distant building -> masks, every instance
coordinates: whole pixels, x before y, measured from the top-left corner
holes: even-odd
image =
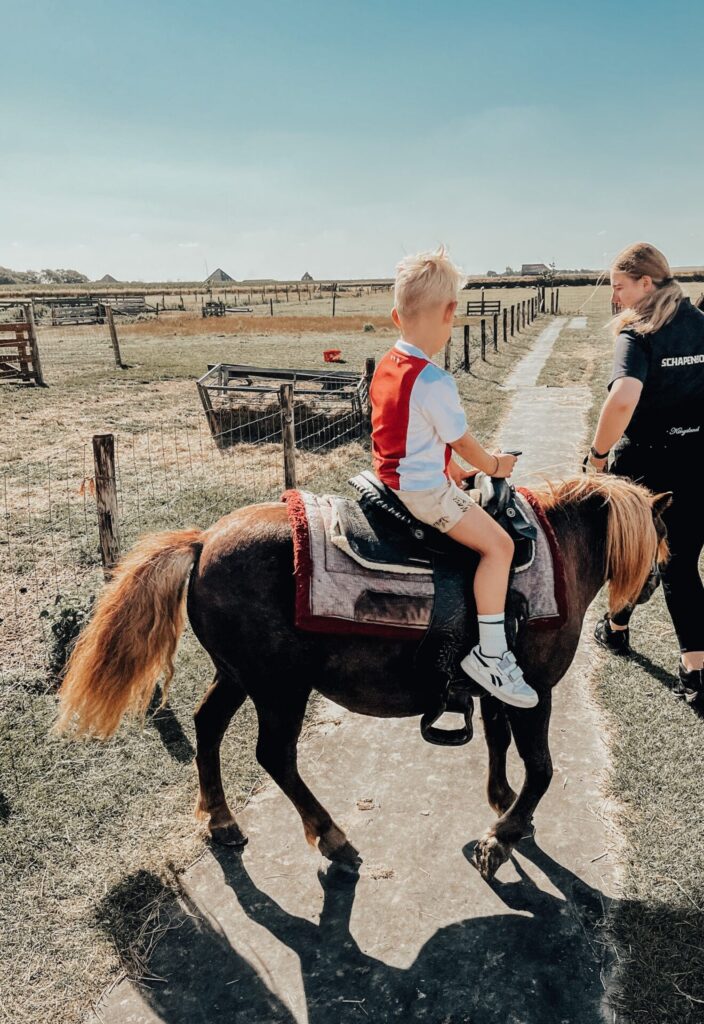
[[[229,282],[233,282],[234,280],[231,276],[224,272],[222,269],[218,268],[207,277],[205,283],[208,284],[219,284]]]
[[[488,270],[486,274],[487,277],[497,277],[499,276],[498,272],[497,272],[493,270]]]
[[[100,284],[115,284],[119,283],[113,276],[109,274],[105,274],[102,278],[96,281],[95,283]]]
[[[303,282],[313,282],[314,279],[310,273],[306,271],[302,277],[301,280]]]
[[[521,276],[539,276],[549,271],[548,266],[543,263],[538,263],[534,264],[522,264]]]

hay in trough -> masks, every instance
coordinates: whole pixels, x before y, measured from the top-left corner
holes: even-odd
[[[363,417],[357,403],[352,399],[347,402],[294,400],[294,427],[296,446],[306,450],[328,450],[349,442],[362,436],[364,425]],[[278,398],[266,396],[262,401],[248,395],[245,400],[237,400],[230,396],[226,396],[218,403],[213,403],[214,431],[222,448],[242,443],[279,443],[283,440],[281,409]]]

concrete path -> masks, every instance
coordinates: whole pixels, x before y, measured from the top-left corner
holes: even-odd
[[[536,383],[558,337],[566,322],[564,318],[557,318],[543,331],[531,352],[518,363],[504,385],[504,389],[516,392],[499,434],[499,445],[508,450],[515,449],[523,452],[512,478],[515,483],[528,486],[542,483],[547,478],[557,479],[577,471],[577,454],[586,432],[586,415],[591,403],[590,390],[583,386],[556,388],[538,387]]]
[[[489,887],[469,863],[473,844],[493,818],[485,799],[486,753],[479,722],[474,742],[460,749],[431,747],[420,739],[417,720],[387,722],[359,717],[328,704],[300,747],[301,772],[365,857],[357,881],[330,868],[305,844],[298,815],[272,783],[256,794],[241,817],[251,840],[243,855],[221,848],[210,849],[181,877],[182,897],[170,912],[169,927],[148,962],[152,979],[138,986],[125,980],[101,1000],[98,1017],[113,1024],[211,1024],[242,1021],[248,1024],[341,1024],[422,1021],[432,1024],[597,1024],[612,1017],[605,1007],[603,941],[598,927],[613,887],[615,869],[606,822],[610,818],[600,786],[606,760],[600,724],[587,692],[588,650],[586,646],[556,692],[551,737],[556,776],[536,815],[537,841],[527,839]],[[517,394],[500,436],[509,447],[523,446],[523,475],[538,471],[559,434],[565,470],[572,470],[584,430],[584,395],[536,389],[541,353],[544,362],[565,320],[552,321],[511,379]],[[510,758],[510,778],[521,778],[516,757]]]

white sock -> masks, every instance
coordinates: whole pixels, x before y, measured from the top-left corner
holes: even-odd
[[[478,615],[480,647],[482,654],[491,657],[500,658],[508,649],[505,633],[505,618],[504,614]]]

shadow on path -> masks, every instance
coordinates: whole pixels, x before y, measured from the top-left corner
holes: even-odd
[[[520,855],[544,872],[558,895],[540,889],[514,857],[520,881],[491,885],[510,913],[460,921],[437,930],[407,969],[390,965],[362,950],[349,930],[358,877],[332,868],[318,874],[325,898],[318,922],[290,914],[253,883],[239,853],[225,848],[212,848],[225,879],[247,917],[261,926],[299,958],[309,1024],[340,1022],[428,1021],[434,1024],[546,1024],[601,1024],[604,990],[600,978],[606,949],[601,932],[607,904],[602,895],[564,868],[529,839],[521,843]],[[245,1020],[250,1024],[291,1024],[296,1018],[266,966],[245,940],[237,949],[215,920],[193,905],[186,893],[170,915],[169,930],[152,955],[148,969],[153,979],[140,994],[164,1024],[210,1023]],[[463,850],[469,861],[474,843]]]

